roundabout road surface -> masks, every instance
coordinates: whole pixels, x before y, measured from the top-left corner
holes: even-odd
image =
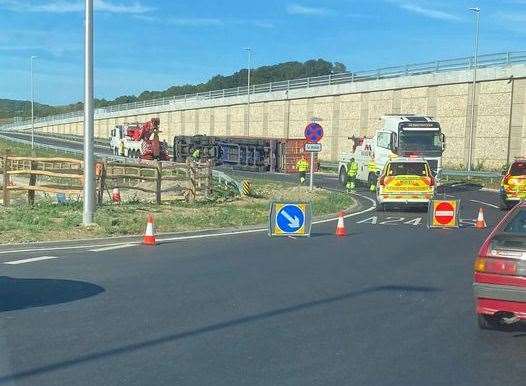
[[[473,257],[488,230],[478,231],[472,225],[479,207],[484,207],[487,224],[492,225],[503,213],[491,206],[497,204],[495,193],[473,190],[468,186],[449,187],[445,193],[462,199],[462,227],[455,230],[427,230],[425,213],[408,211],[380,212],[371,211],[346,219],[348,237],[335,238],[335,221],[314,225],[312,237],[269,239],[263,232],[167,242],[154,248],[132,246],[109,250],[44,251],[0,255],[2,269],[0,310],[0,384],[29,385],[423,385],[522,385],[526,376],[526,331],[478,331],[474,316],[471,282]],[[337,189],[336,178],[320,177],[319,184]],[[31,259],[19,265],[4,262]],[[371,202],[362,197],[364,206]]]

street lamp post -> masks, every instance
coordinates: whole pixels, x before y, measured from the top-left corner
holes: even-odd
[[[34,90],[33,69],[33,61],[38,57],[36,56],[31,56],[30,61],[30,72],[31,94],[31,148],[33,151],[34,147]]]
[[[469,139],[468,160],[468,164],[467,166],[468,172],[472,171],[473,148],[475,121],[475,109],[476,87],[477,76],[478,60],[479,33],[480,8],[477,7],[468,9],[473,12],[475,16],[475,21],[476,27],[474,49],[473,79],[472,88],[471,118],[470,123]]]
[[[85,32],[84,95],[84,192],[83,215],[83,224],[86,226],[93,224],[93,219],[95,207],[95,175],[94,152],[94,121],[93,98],[93,0],[85,0]]]
[[[249,135],[250,131],[250,95],[251,75],[251,48],[245,48],[248,54],[248,63],[247,84],[247,131],[246,135]]]

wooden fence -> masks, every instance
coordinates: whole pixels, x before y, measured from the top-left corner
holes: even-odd
[[[174,192],[173,199],[183,199],[189,202],[193,202],[200,196],[209,196],[212,192],[213,181],[212,180],[212,165],[210,161],[203,164],[190,161],[186,163],[161,162],[138,164],[104,163],[102,175],[102,187],[109,192],[112,188],[135,190],[154,194],[156,203],[161,204],[163,193]]]
[[[183,199],[191,203],[201,196],[208,197],[212,192],[212,166],[210,162],[200,164],[190,161],[185,164],[179,164],[168,162],[149,162],[133,164],[125,164],[114,162],[98,162],[96,166],[96,177],[97,199],[98,203],[102,204],[104,191],[111,195],[112,188],[140,191],[154,195],[156,204],[161,204],[163,197],[163,193],[174,193],[172,199]],[[53,157],[23,157],[6,155],[0,158],[0,166],[3,176],[3,200],[5,207],[11,203],[11,191],[27,191],[29,205],[35,203],[35,192],[75,194],[79,196],[83,195],[83,161],[71,158]],[[28,181],[21,183],[17,177],[25,177]]]

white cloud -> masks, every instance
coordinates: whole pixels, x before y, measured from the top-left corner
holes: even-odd
[[[495,14],[495,18],[498,24],[504,29],[517,33],[522,34],[526,33],[526,29],[525,25],[526,21],[526,13],[516,12],[498,12]]]
[[[275,28],[275,26],[272,22],[264,21],[259,21],[255,20],[257,21],[251,21],[250,24],[252,24],[257,27],[270,29]]]
[[[177,26],[190,27],[201,27],[218,26],[222,26],[226,23],[222,20],[217,18],[170,18],[166,21],[169,23]]]
[[[174,17],[162,18],[157,16],[147,15],[134,15],[134,18],[147,22],[163,23],[173,25],[180,27],[223,27],[239,25],[247,25],[260,28],[267,29],[275,28],[275,24],[268,20],[238,19],[203,18],[195,18],[191,17],[187,18],[183,17]]]
[[[48,53],[55,57],[60,57],[67,54],[71,55],[76,54],[82,51],[82,36],[70,31],[65,33],[54,30],[10,29],[0,36],[0,50],[5,51],[12,51],[13,55],[21,54],[19,56],[28,55],[23,51],[30,51],[37,54],[44,52]]]
[[[332,10],[327,8],[321,7],[316,7],[306,6],[298,4],[291,4],[287,6],[287,13],[291,15],[315,16],[326,16],[332,14],[333,12]]]
[[[11,11],[20,12],[64,13],[81,12],[84,10],[84,2],[76,0],[74,1],[58,0],[54,0],[42,2],[18,0],[0,0],[0,7]],[[153,8],[144,6],[140,2],[136,1],[130,4],[126,3],[118,3],[107,0],[94,0],[94,9],[95,11],[112,13],[139,14],[145,13],[153,10]]]
[[[94,0],[94,9],[98,11],[105,12],[117,13],[121,13],[140,14],[148,12],[155,10],[151,7],[147,7],[138,2],[135,2],[131,4],[124,3],[120,4],[114,3],[104,0]]]
[[[461,18],[451,13],[426,6],[419,4],[415,2],[399,1],[391,1],[389,2],[394,3],[401,8],[407,11],[421,15],[429,18],[446,21],[460,21]]]
[[[505,21],[522,23],[526,22],[526,13],[517,13],[499,12],[497,15],[499,18]]]

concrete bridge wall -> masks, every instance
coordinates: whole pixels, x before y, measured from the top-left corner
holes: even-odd
[[[314,116],[322,119],[321,123],[325,130],[321,160],[336,161],[340,153],[348,150],[351,143],[349,136],[370,135],[381,126],[380,116],[390,113],[409,113],[430,115],[439,120],[447,137],[447,147],[444,157],[445,166],[462,167],[467,163],[472,97],[472,71],[460,70],[447,72],[367,81],[251,95],[250,120],[247,113],[246,97],[241,96],[199,101],[195,100],[177,104],[122,111],[96,116],[95,135],[104,139],[115,124],[147,120],[159,116],[163,132],[162,137],[171,143],[174,135],[204,134],[209,135],[297,138],[303,136],[303,130],[310,117]],[[474,166],[480,165],[486,168],[499,168],[515,156],[526,155],[526,107],[526,65],[512,65],[500,68],[479,68],[475,102]],[[38,131],[69,134],[82,134],[83,126],[82,117],[66,120],[37,124]],[[29,129],[27,125],[19,128]]]

